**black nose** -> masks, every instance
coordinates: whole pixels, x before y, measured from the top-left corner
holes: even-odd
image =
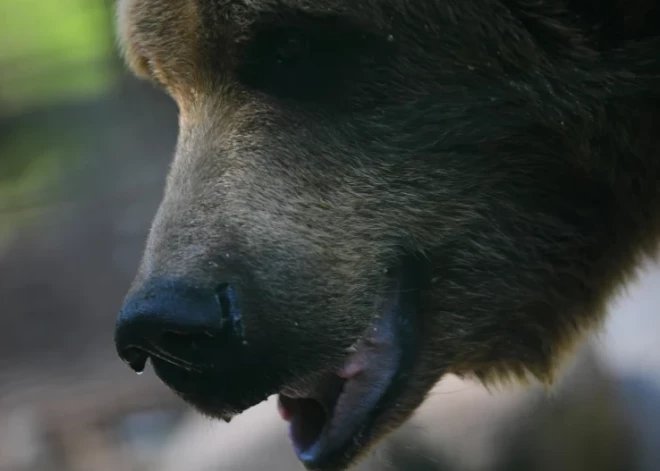
[[[142,372],[149,357],[154,357],[187,370],[198,371],[215,368],[219,350],[227,351],[229,344],[241,342],[242,324],[236,301],[236,294],[231,285],[223,284],[214,289],[189,285],[179,280],[158,279],[147,282],[127,299],[117,319],[115,334],[115,343],[119,356],[137,372]]]

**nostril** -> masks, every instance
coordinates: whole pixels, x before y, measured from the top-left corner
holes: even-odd
[[[230,317],[231,303],[229,296],[229,290],[232,288],[227,284],[225,283],[218,286],[215,296],[218,303],[220,307],[220,312],[223,318]]]
[[[216,299],[219,305],[220,311],[222,317],[223,323],[230,322],[232,326],[234,333],[238,335],[243,335],[243,328],[241,316],[237,301],[237,295],[235,290],[229,283],[222,283],[216,289]]]
[[[148,359],[148,353],[141,349],[136,347],[132,347],[124,350],[121,355],[124,360],[129,366],[132,370],[139,374],[143,372],[146,366],[146,363]]]
[[[235,352],[241,348],[244,331],[235,289],[228,283],[219,284],[213,289],[190,285],[177,281],[160,279],[147,283],[127,299],[119,315],[116,327],[115,341],[119,356],[137,372],[143,370],[148,358],[157,358],[187,369],[200,369],[211,368],[230,351]]]

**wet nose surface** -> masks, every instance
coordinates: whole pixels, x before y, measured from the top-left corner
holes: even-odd
[[[155,279],[147,282],[127,299],[117,319],[115,334],[115,343],[119,356],[137,372],[142,372],[149,357],[156,358],[189,371],[202,371],[215,369],[220,350],[226,353],[233,344],[240,345],[242,334],[242,324],[236,301],[236,293],[230,284],[223,284],[214,289],[190,285],[180,280]]]

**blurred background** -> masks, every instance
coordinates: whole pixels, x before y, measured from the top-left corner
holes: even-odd
[[[151,219],[160,200],[167,165],[172,155],[177,130],[175,105],[167,96],[127,75],[114,49],[112,0],[0,0],[0,471],[300,471],[272,401],[252,409],[228,425],[211,422],[192,413],[149,373],[138,377],[117,360],[111,340],[115,314],[135,271]],[[445,377],[413,420],[389,438],[360,464],[359,470],[442,471],[657,471],[660,467],[660,339],[660,267],[649,264],[636,283],[611,306],[612,314],[602,332],[593,337],[566,369],[558,387],[548,395],[539,388],[486,390],[477,384]]]

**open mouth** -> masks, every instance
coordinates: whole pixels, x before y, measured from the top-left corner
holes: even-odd
[[[376,307],[378,314],[370,327],[346,352],[343,362],[329,371],[320,371],[313,378],[306,378],[302,384],[287,384],[285,375],[263,375],[264,371],[274,370],[261,356],[231,342],[179,344],[174,348],[168,343],[170,350],[162,350],[163,336],[156,338],[161,343],[154,343],[152,337],[143,335],[136,340],[123,338],[119,348],[120,356],[136,371],[141,372],[150,358],[156,375],[178,395],[201,412],[212,417],[228,419],[279,391],[279,412],[289,423],[289,435],[298,458],[309,470],[328,471],[343,470],[362,451],[372,443],[379,430],[401,412],[397,404],[407,386],[418,349],[417,298],[419,293],[420,265],[414,257],[406,257],[396,272],[391,274],[383,295]],[[234,367],[231,362],[218,371],[196,360],[200,358],[227,358],[226,352],[242,356]]]
[[[343,464],[352,460],[368,442],[374,422],[384,414],[403,388],[413,361],[416,339],[415,330],[417,286],[414,267],[406,266],[394,280],[383,304],[380,316],[365,335],[347,351],[347,357],[340,367],[317,380],[311,385],[295,388],[287,388],[280,392],[278,406],[280,414],[289,424],[289,436],[297,456],[307,468],[320,470],[341,469]]]

